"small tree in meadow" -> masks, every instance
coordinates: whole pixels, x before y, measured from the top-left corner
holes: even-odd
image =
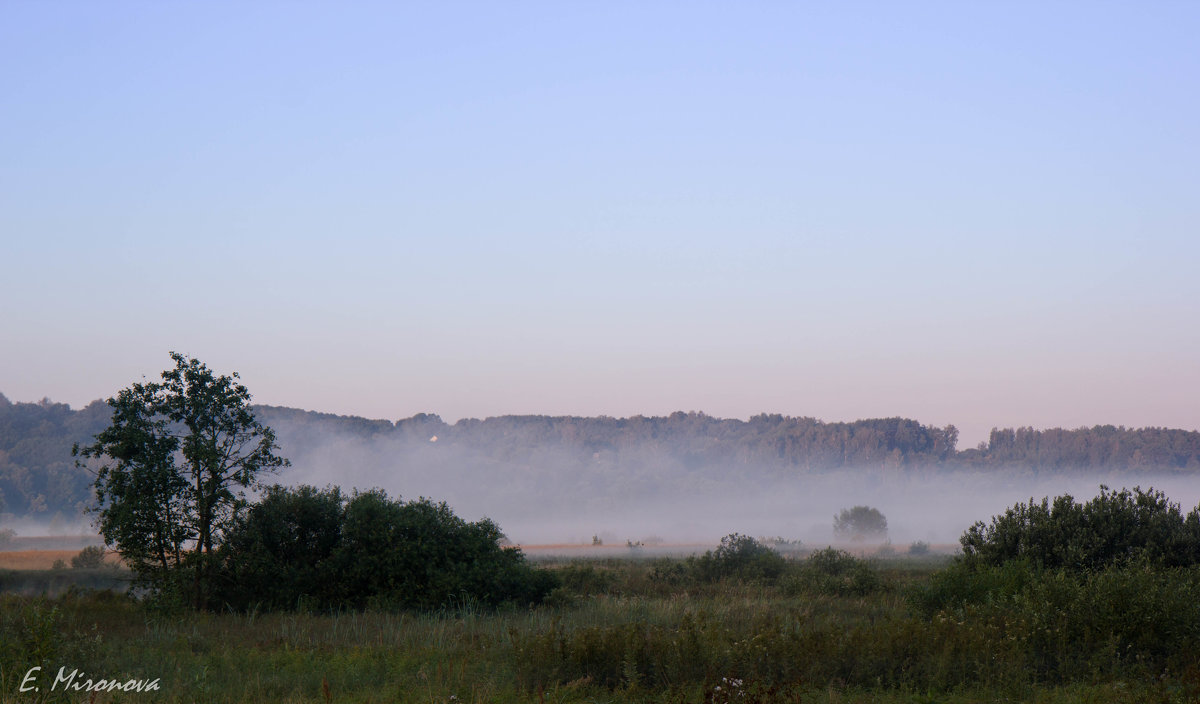
[[[104,566],[104,560],[106,552],[103,547],[95,546],[89,546],[84,548],[80,553],[72,557],[70,563],[72,569],[98,569]]]
[[[856,506],[849,509],[843,509],[839,514],[835,515],[833,527],[836,536],[857,541],[869,538],[879,539],[887,537],[888,527],[886,517],[877,509],[866,506]]]

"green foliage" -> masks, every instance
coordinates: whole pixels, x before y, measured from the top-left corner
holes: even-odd
[[[734,533],[724,537],[715,552],[710,550],[698,558],[689,558],[687,564],[698,580],[704,582],[712,582],[730,578],[744,580],[776,580],[786,569],[786,560],[777,552],[749,536]]]
[[[232,530],[222,552],[225,603],[233,609],[290,609],[300,607],[326,609],[378,607],[409,609],[435,609],[477,605],[491,607],[504,603],[539,603],[558,583],[553,574],[529,566],[518,548],[502,547],[503,534],[490,520],[469,523],[453,514],[446,504],[423,499],[406,502],[391,499],[380,490],[357,493],[347,500],[337,488],[320,491],[308,486],[292,490],[277,486],[269,488],[262,502],[252,507]]]
[[[834,533],[840,537],[861,540],[865,538],[877,538],[886,537],[888,528],[887,520],[879,510],[868,506],[856,506],[852,508],[843,510],[835,516],[833,525]]]
[[[987,524],[976,522],[961,538],[964,556],[968,562],[986,565],[998,565],[1011,560],[1024,559],[1036,566],[1094,569],[1140,561],[1159,566],[1183,566],[1200,564],[1200,509],[1194,510],[1185,517],[1177,504],[1171,503],[1161,491],[1139,489],[1113,491],[1102,485],[1100,495],[1081,506],[1069,495],[1016,505]]]
[[[72,569],[98,569],[104,567],[105,548],[97,546],[89,546],[82,549],[80,553],[72,557],[70,564]]]
[[[1140,674],[1179,670],[1193,662],[1187,654],[1200,651],[1200,602],[1194,596],[1200,592],[1200,568],[1154,568],[1146,563],[1107,567],[1099,570],[1082,572],[1066,568],[1041,568],[1024,560],[1014,560],[998,565],[974,565],[962,561],[933,576],[928,583],[912,590],[909,601],[923,617],[975,623],[1004,633],[1007,639],[1020,644],[1028,659],[1028,665],[1041,678],[1061,681],[1086,672],[1128,672]]]
[[[95,660],[102,638],[93,628],[80,627],[74,602],[90,600],[73,593],[54,601],[43,598],[28,599],[0,593],[0,690],[6,694],[18,690],[21,678],[33,667],[42,667],[41,674],[56,671],[59,666],[72,662],[72,667],[87,667]],[[33,701],[46,701],[48,694],[43,693]]]
[[[582,560],[577,560],[557,570],[556,573],[564,588],[575,594],[582,596],[589,596],[607,593],[616,581],[616,576],[612,570],[599,569],[593,562]]]
[[[13,692],[37,652],[55,669],[62,663],[95,674],[162,678],[161,701],[250,702],[564,702],[628,701],[649,704],[820,701],[876,703],[1030,701],[1051,704],[1090,702],[1181,704],[1200,700],[1200,667],[1195,660],[1200,606],[1196,570],[1133,565],[1088,573],[1062,569],[1040,570],[1016,561],[994,569],[1026,570],[1025,579],[1002,596],[921,613],[887,590],[864,595],[788,594],[780,585],[731,581],[665,591],[645,577],[652,565],[644,560],[615,559],[593,563],[609,584],[607,592],[543,608],[406,612],[262,613],[178,613],[162,619],[134,602],[108,594],[69,595],[50,601],[0,595],[0,692]],[[838,572],[856,563],[836,551],[823,551],[813,564]],[[917,588],[935,574],[932,563],[902,568]]]
[[[0,663],[7,672],[15,672],[25,663],[24,668],[40,665],[45,669],[62,654],[67,643],[62,621],[62,614],[58,606],[41,599],[23,604],[11,603],[10,599],[5,599],[8,609],[0,621]]]
[[[94,444],[73,449],[77,455],[100,462],[95,482],[99,530],[152,592],[175,590],[197,609],[205,609],[214,587],[214,556],[245,500],[244,490],[256,484],[260,474],[289,464],[276,455],[275,434],[256,420],[250,406],[250,393],[232,376],[215,376],[203,363],[172,352],[175,368],[162,372],[162,383],[135,383],[107,401],[112,410],[110,425],[95,436]]]
[[[220,554],[222,567],[221,598],[228,604],[243,608],[256,605],[266,609],[291,609],[303,606],[331,606],[337,599],[337,578],[330,573],[330,559],[341,540],[345,498],[337,487],[321,490],[308,486],[289,489],[276,485],[267,488],[262,498],[243,513],[227,537]]]
[[[886,585],[874,568],[866,561],[856,557],[845,551],[829,547],[812,553],[783,583],[784,592],[793,595],[865,596],[884,590]]]

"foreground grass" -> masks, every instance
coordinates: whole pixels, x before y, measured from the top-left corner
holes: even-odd
[[[1167,673],[1130,664],[1117,671],[1088,670],[1088,660],[1073,664],[1075,677],[1029,668],[1032,654],[1021,650],[1029,635],[990,612],[936,611],[927,616],[912,606],[912,592],[928,586],[939,562],[912,562],[875,566],[867,588],[851,580],[816,584],[791,574],[773,583],[747,582],[679,583],[669,561],[612,560],[554,565],[568,586],[555,595],[554,606],[493,612],[464,609],[444,613],[209,614],[157,612],[110,593],[71,593],[50,601],[13,595],[0,599],[0,701],[93,701],[86,692],[46,693],[60,667],[98,679],[160,679],[156,693],[97,693],[96,702],[814,702],[1185,702],[1200,699],[1200,665]],[[40,664],[42,692],[17,693],[23,676]]]

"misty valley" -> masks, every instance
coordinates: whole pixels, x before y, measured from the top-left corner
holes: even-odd
[[[1156,428],[998,429],[980,446],[960,451],[956,429],[894,418],[835,423],[769,414],[738,421],[693,413],[633,418],[512,416],[447,422],[426,414],[393,422],[250,404],[235,382],[181,356],[162,384],[135,385],[114,399],[77,410],[53,402],[0,404],[0,701],[38,701],[371,702],[915,702],[1040,701],[1187,702],[1200,696],[1200,515],[1200,432]],[[190,485],[158,470],[172,466],[184,478],[210,460],[224,470],[194,477],[228,477],[238,461],[260,471],[241,500],[233,483],[192,504]],[[205,420],[217,398],[229,413]]]
[[[1099,485],[1157,487],[1188,507],[1200,501],[1200,432],[1103,426],[1070,430],[998,429],[980,447],[957,450],[957,431],[898,418],[826,423],[809,418],[761,415],[746,421],[682,412],[663,417],[608,418],[510,416],[445,423],[434,414],[392,422],[257,405],[256,416],[276,433],[281,453],[292,465],[265,478],[267,483],[384,490],[395,496],[445,501],[465,519],[494,519],[513,543],[589,543],[598,534],[608,543],[657,539],[673,543],[711,544],[733,531],[823,543],[832,541],[832,516],[844,506],[875,505],[888,517],[892,542],[955,543],[965,527],[1030,497],[1094,494]],[[107,423],[111,410],[100,400],[78,411],[57,403],[11,403],[0,394],[0,510],[4,526],[22,535],[76,534],[88,531],[93,477],[71,457],[71,445],[87,441]]]

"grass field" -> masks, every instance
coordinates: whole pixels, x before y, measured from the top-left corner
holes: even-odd
[[[911,595],[929,587],[946,558],[902,559],[855,566],[861,571],[815,581],[798,560],[775,582],[729,579],[707,583],[686,579],[683,560],[627,559],[549,561],[565,583],[546,606],[486,612],[467,607],[439,613],[197,613],[145,606],[108,592],[72,592],[54,599],[0,595],[0,701],[343,702],[932,702],[1188,702],[1200,700],[1200,666],[1184,652],[1138,661],[1074,631],[1065,623],[1030,623],[1040,612],[1017,603],[989,608],[946,609],[924,616]],[[75,679],[158,680],[158,692],[127,693],[47,692],[59,668],[84,672]],[[41,692],[18,693],[24,675],[39,664]]]

